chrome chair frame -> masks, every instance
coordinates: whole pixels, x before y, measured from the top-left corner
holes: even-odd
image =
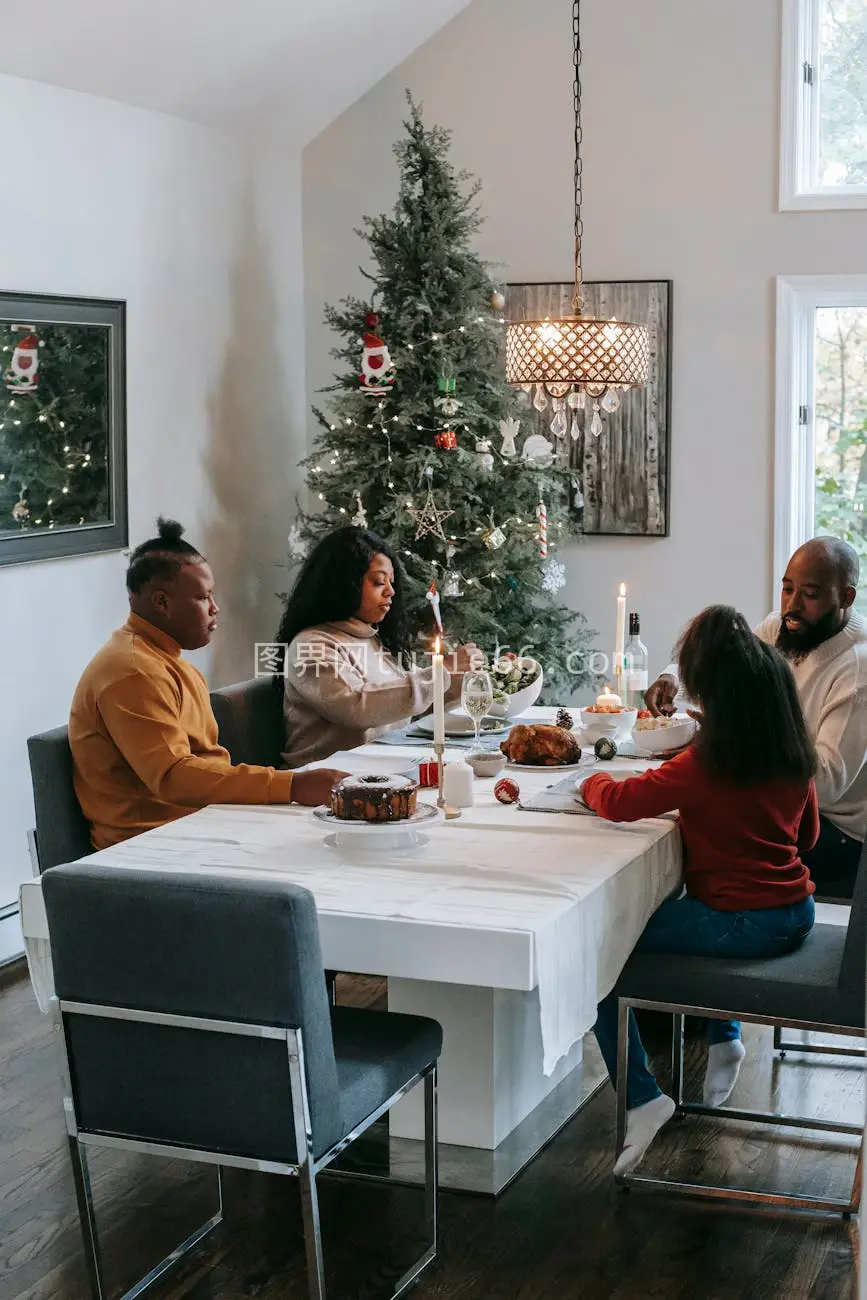
[[[785,1059],[786,1053],[790,1051],[809,1054],[839,1056],[860,1059],[864,1061],[867,1047],[857,1048],[843,1046],[839,1047],[783,1039],[783,1028],[795,1028],[796,1026],[778,1024],[774,1026],[773,1035],[773,1050],[779,1052],[781,1059]],[[858,1037],[857,1033],[850,1032],[849,1037]]]
[[[862,1136],[849,1200],[800,1196],[725,1187],[631,1174],[618,1176],[616,1182],[621,1187],[673,1193],[697,1197],[757,1204],[792,1210],[840,1214],[847,1220],[860,1208],[864,1142],[864,1130],[862,1125],[727,1107],[711,1107],[685,1101],[683,1095],[684,1015],[740,1021],[834,1034],[853,1036],[853,1028],[802,1021],[797,1022],[733,1011],[620,996],[618,1004],[618,1041],[617,1078],[626,1081],[629,1010],[638,1008],[668,1013],[673,1016],[672,1051],[673,1096],[679,1116],[695,1114],[741,1121]],[[616,1157],[620,1155],[625,1141],[627,1107],[626,1087],[619,1086],[616,1095]]]
[[[222,1166],[299,1177],[310,1300],[326,1300],[326,1294],[317,1184],[317,1176],[354,1141],[418,1083],[424,1082],[425,1144],[425,1217],[430,1231],[430,1245],[400,1278],[389,1300],[397,1300],[423,1273],[436,1258],[438,1241],[437,1082],[437,1063],[415,1076],[322,1156],[314,1157],[302,1034],[299,1029],[209,1019],[63,1000],[57,1002],[55,1023],[64,1090],[64,1113],[92,1299],[106,1300],[87,1152],[88,1147],[113,1149],[217,1165],[218,1211],[122,1296],[119,1300],[135,1300],[193,1250],[222,1220]],[[292,1109],[298,1162],[292,1164],[135,1139],[81,1127],[70,1063],[66,1018],[71,1015],[140,1022],[155,1025],[284,1041],[287,1053],[287,1102]],[[390,1181],[341,1172],[340,1177],[363,1177],[367,1181]]]

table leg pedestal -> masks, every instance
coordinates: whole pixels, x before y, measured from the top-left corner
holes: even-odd
[[[443,1025],[444,1039],[439,1068],[439,1128],[440,1142],[492,1151],[582,1062],[582,1045],[579,1041],[548,1078],[542,1071],[542,1050],[538,993],[389,978],[388,987],[389,1010],[429,1016]],[[422,1098],[411,1094],[391,1110],[391,1136],[419,1139],[423,1136]]]

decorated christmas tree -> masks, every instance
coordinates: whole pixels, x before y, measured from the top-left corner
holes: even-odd
[[[503,378],[504,295],[470,243],[481,222],[477,201],[480,186],[449,162],[450,132],[425,128],[419,108],[411,103],[404,137],[394,146],[400,168],[400,191],[393,214],[364,219],[360,233],[372,256],[370,301],[351,297],[326,310],[326,321],[343,340],[331,353],[341,364],[325,410],[313,408],[320,425],[312,454],[305,462],[314,513],[301,513],[290,538],[290,555],[296,562],[312,539],[349,522],[375,529],[397,549],[406,569],[409,621],[420,650],[430,647],[438,607],[449,642],[474,640],[489,654],[507,650],[532,655],[543,664],[549,697],[587,682],[586,653],[590,636],[583,619],[556,600],[566,576],[558,552],[573,526],[568,511],[569,473],[555,463],[552,445],[538,435],[528,439],[520,424],[521,406]]]
[[[54,324],[30,326],[0,321],[0,533],[65,527],[104,522],[109,515],[109,490],[106,457],[108,421],[106,372],[108,363],[107,331],[74,325]]]

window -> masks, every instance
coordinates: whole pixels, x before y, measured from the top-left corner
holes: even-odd
[[[783,24],[780,209],[819,209],[867,207],[867,0],[784,0]]]
[[[811,277],[786,277],[778,280],[775,559],[776,590],[792,550],[814,535],[827,534],[843,538],[857,549],[867,579],[867,276]],[[867,615],[867,583],[857,607]]]

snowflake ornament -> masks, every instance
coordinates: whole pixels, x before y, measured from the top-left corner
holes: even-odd
[[[560,560],[550,559],[544,566],[542,572],[542,586],[548,593],[555,594],[566,585],[566,567]]]

